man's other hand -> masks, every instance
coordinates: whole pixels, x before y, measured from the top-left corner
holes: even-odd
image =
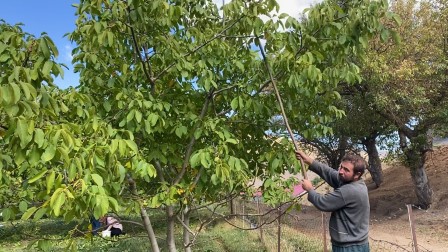
[[[310,180],[304,179],[302,181],[302,188],[307,191],[313,190],[314,188]]]

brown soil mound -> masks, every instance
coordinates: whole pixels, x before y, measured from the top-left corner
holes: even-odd
[[[391,164],[383,164],[384,182],[380,187],[369,191],[369,195],[371,207],[371,237],[377,239],[390,241],[408,247],[412,241],[408,214],[406,204],[417,205],[417,200],[413,184],[408,168],[398,163]],[[435,148],[428,161],[428,165],[426,169],[430,185],[433,191],[433,203],[430,209],[426,210],[422,210],[413,206],[413,214],[417,237],[417,243],[422,247],[430,251],[448,251],[448,146],[440,146]],[[371,180],[367,179],[368,187],[373,187]]]

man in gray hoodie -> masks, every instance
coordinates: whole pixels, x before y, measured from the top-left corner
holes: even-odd
[[[370,213],[370,208],[367,187],[361,177],[364,173],[367,165],[364,159],[360,156],[351,154],[344,156],[338,170],[333,169],[326,165],[316,161],[312,158],[301,151],[296,151],[296,158],[302,160],[309,165],[309,169],[317,174],[329,184],[335,190],[324,195],[320,194],[315,191],[311,182],[305,179],[302,182],[302,188],[308,192],[308,200],[317,208],[322,211],[331,212],[329,227],[333,252],[369,252],[368,234]]]

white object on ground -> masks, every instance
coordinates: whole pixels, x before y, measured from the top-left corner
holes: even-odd
[[[102,237],[104,238],[108,237],[111,237],[111,231],[107,230],[103,230],[105,231],[102,231]]]

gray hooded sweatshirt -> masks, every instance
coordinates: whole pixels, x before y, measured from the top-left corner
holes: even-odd
[[[370,207],[367,187],[362,179],[347,183],[340,180],[337,170],[331,168],[324,164],[314,161],[309,167],[310,170],[316,173],[325,180],[328,184],[334,188],[333,192],[322,195],[313,190],[308,191],[308,200],[317,208],[322,211],[328,212],[332,212],[330,217],[329,228],[332,244],[339,246],[347,246],[368,243],[368,235],[370,212]]]

